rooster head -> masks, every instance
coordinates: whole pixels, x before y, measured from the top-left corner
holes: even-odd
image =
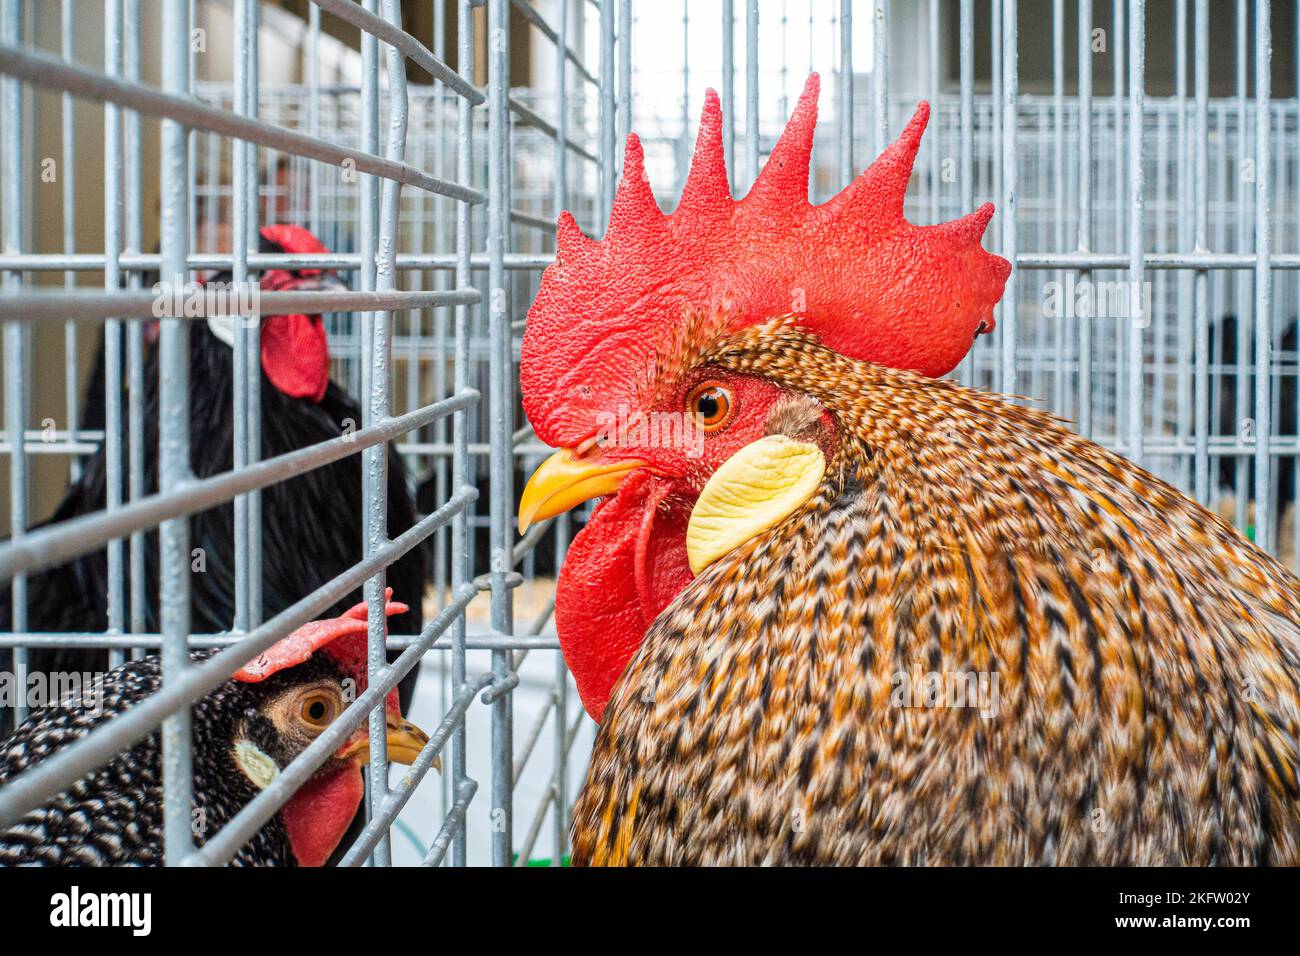
[[[954,222],[917,227],[903,217],[904,196],[930,109],[922,102],[899,139],[842,192],[821,206],[808,203],[808,182],[819,82],[813,73],[768,161],[745,198],[731,197],[723,154],[721,113],[716,93],[708,92],[693,160],[675,212],[662,214],[646,179],[642,149],[634,133],[627,140],[624,169],[603,240],[585,237],[567,212],[559,218],[556,261],[546,269],[525,326],[520,371],[524,408],[540,440],[560,450],[538,469],[521,496],[520,528],[595,497],[604,498],[571,546],[557,583],[556,624],[562,648],[588,712],[599,721],[610,693],[653,619],[694,577],[686,540],[694,508],[711,477],[738,452],[771,432],[774,418],[798,417],[799,449],[812,449],[832,433],[829,420],[782,409],[782,390],[761,378],[691,366],[708,342],[783,315],[842,355],[930,375],[946,374],[963,358],[978,333],[989,331],[1011,265],[981,248],[981,238],[994,210],[990,203]],[[779,448],[760,467],[781,469]]]
[[[359,604],[336,619],[308,622],[235,673],[234,681],[256,687],[256,703],[245,711],[246,718],[232,742],[231,754],[234,765],[257,787],[264,787],[295,757],[305,749],[368,685],[367,652],[367,604]],[[320,866],[328,859],[352,823],[364,791],[361,767],[369,762],[369,737],[364,723],[283,806],[281,813],[293,852],[300,866]],[[430,738],[401,716],[396,688],[386,696],[388,757],[395,762],[411,763]],[[406,613],[408,606],[391,600],[392,589],[386,591],[386,615]]]
[[[329,361],[328,342],[321,315],[288,314],[266,316],[261,325],[261,355],[263,370],[272,384],[287,396],[319,402],[323,398],[329,379]],[[295,270],[273,269],[262,272],[259,285],[262,292],[319,291],[348,288],[329,271],[309,268]],[[327,254],[331,251],[309,231],[299,226],[280,224],[261,227],[259,252],[269,254]],[[209,327],[217,337],[230,346],[234,345],[237,318],[232,317],[209,318]],[[215,281],[229,281],[229,273],[216,277]]]

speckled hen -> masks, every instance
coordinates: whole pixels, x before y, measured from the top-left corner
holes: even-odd
[[[366,606],[361,604],[338,619],[310,623],[291,634],[193,706],[194,839],[199,847],[239,812],[336,719],[350,701],[367,687],[365,660]],[[159,865],[163,863],[162,781],[159,735],[155,733],[0,832],[0,865],[98,866]],[[233,866],[321,866],[335,849],[356,814],[363,791],[361,768],[369,756],[368,739],[364,723],[233,857]],[[35,712],[6,740],[0,742],[0,787],[160,689],[160,659],[151,656],[124,664],[105,675],[102,685]],[[410,763],[429,738],[400,716],[395,690],[387,697],[389,759]],[[390,601],[388,614],[404,613],[407,606]],[[212,656],[213,650],[194,653],[195,661]]]

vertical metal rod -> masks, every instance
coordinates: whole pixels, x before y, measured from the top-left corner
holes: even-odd
[[[1143,465],[1144,387],[1144,332],[1151,320],[1144,293],[1143,222],[1144,203],[1143,180],[1143,132],[1145,45],[1145,0],[1129,0],[1129,183],[1130,197],[1128,225],[1129,271],[1129,332],[1128,353],[1129,363],[1128,390],[1128,451],[1130,459],[1139,465]]]
[[[1092,0],[1079,0],[1078,46],[1079,154],[1077,251],[1086,254],[1092,247],[1092,55]],[[1092,360],[1093,356],[1092,323],[1090,315],[1079,315],[1077,319],[1078,337],[1078,392],[1077,428],[1084,437],[1092,437]],[[1091,281],[1091,272],[1080,270],[1077,277],[1080,283]]]
[[[139,499],[146,494],[144,397],[145,389],[143,324],[131,321],[127,326],[128,426],[128,492],[131,502]],[[142,183],[143,153],[140,115],[129,110],[124,113],[125,243],[128,250],[139,253],[143,245],[142,230]],[[144,531],[131,534],[129,549],[130,583],[130,629],[137,634],[146,630],[148,613]],[[126,0],[125,11],[123,71],[127,82],[138,83],[140,78],[140,0]],[[143,287],[140,272],[129,273],[128,286],[135,291]]]
[[[375,394],[387,388],[387,365],[375,352],[377,325],[382,319],[374,311],[361,313],[358,353],[362,358],[361,366],[363,423],[368,426],[374,422]],[[364,30],[361,35],[362,74],[361,91],[362,112],[361,133],[362,150],[372,153],[378,152],[379,76],[378,40]],[[362,256],[361,283],[365,291],[376,291],[377,283],[379,181],[372,175],[364,175],[360,180],[360,248]],[[387,765],[385,715],[383,707],[376,707],[369,715],[368,724],[371,752],[367,773],[368,815],[374,817],[387,794]],[[384,502],[375,501],[387,486],[377,484],[368,448],[362,459],[363,550],[368,556],[384,535]],[[371,638],[376,626],[383,628],[385,573],[381,571],[366,581],[364,588]],[[370,865],[381,867],[391,866],[391,843],[386,834],[377,841],[370,855]],[[369,670],[373,679],[375,646],[372,638],[368,643]],[[374,15],[378,12],[378,0],[363,0],[363,8]]]
[[[256,214],[250,194],[248,153],[251,145],[236,138],[231,143],[232,178],[230,248],[232,256],[231,280],[238,287],[249,282],[248,255]],[[250,464],[249,407],[250,375],[260,375],[260,364],[250,369],[248,339],[260,319],[251,315],[238,320],[233,348],[233,467],[239,470]],[[234,626],[236,631],[247,632],[250,628],[250,586],[249,495],[239,495],[233,501],[235,555]],[[250,115],[249,69],[253,46],[252,32],[253,0],[235,0],[233,21],[234,39],[232,73],[233,79],[232,103],[235,115]]]
[[[996,147],[1002,126],[1002,44],[1000,40],[1002,33],[1002,0],[990,0],[991,30],[990,34],[991,62],[991,126],[989,151],[991,159],[992,194],[1000,199],[1003,195],[1002,182],[1002,152]],[[1005,295],[995,307],[995,315],[1000,324],[1006,301]]]
[[[1255,234],[1255,405],[1256,429],[1255,462],[1256,542],[1264,551],[1273,552],[1275,545],[1271,445],[1272,422],[1272,377],[1271,252],[1272,208],[1270,155],[1271,143],[1271,41],[1270,0],[1255,0],[1255,169],[1256,203]]]
[[[568,200],[567,184],[568,180],[567,163],[568,113],[567,109],[568,91],[568,64],[564,52],[567,42],[568,4],[562,0],[558,5],[555,27],[557,54],[554,80],[556,91],[556,117],[553,155],[555,167],[553,190],[553,208],[556,219],[567,208]]]
[[[566,757],[565,738],[568,671],[562,655],[556,654],[556,731],[555,754],[556,793],[554,805],[552,866],[562,866],[567,844],[567,818],[568,798],[565,768]],[[554,145],[554,159],[556,170],[553,201],[557,216],[568,204],[567,175],[567,117],[564,105],[567,101],[567,64],[562,52],[557,58],[555,79],[557,103],[556,135]],[[556,17],[557,49],[563,52],[567,43],[568,3],[560,2]],[[557,549],[567,540],[567,513],[556,522]],[[620,80],[628,85],[620,89],[629,93],[628,101],[623,108],[625,123],[631,124],[630,101],[630,62],[628,72]],[[624,37],[630,37],[630,2],[623,13],[629,32]],[[630,48],[630,41],[623,39],[622,51]],[[727,88],[726,70],[724,66],[724,92]],[[724,38],[727,20],[724,15]],[[561,565],[557,554],[556,568]],[[620,68],[624,61],[620,55]]]
[[[853,151],[853,106],[854,102],[852,48],[852,0],[841,0],[839,14],[840,40],[840,68],[838,88],[839,136],[839,186],[846,186],[854,176]]]
[[[105,394],[105,455],[106,509],[111,511],[121,507],[123,496],[122,322],[109,317],[104,328]],[[105,254],[104,287],[110,291],[120,290],[122,275],[119,258],[122,247],[122,128],[120,107],[106,103],[104,107],[104,242]],[[107,623],[110,632],[120,634],[125,630],[124,541],[115,538],[107,545]],[[122,65],[122,0],[106,0],[104,7],[105,22],[104,73],[110,76],[120,76]],[[121,650],[109,654],[110,666],[117,666],[124,659]]]
[[[1247,212],[1250,206],[1251,193],[1245,172],[1249,156],[1247,133],[1249,126],[1248,76],[1249,56],[1246,38],[1250,29],[1245,0],[1237,0],[1234,39],[1236,47],[1234,91],[1237,105],[1237,158],[1234,194],[1237,200],[1237,209],[1232,221],[1236,228],[1237,252],[1248,252],[1250,248],[1250,222]],[[1234,429],[1237,437],[1249,441],[1258,439],[1259,421],[1250,421],[1250,383],[1252,370],[1250,366],[1250,278],[1243,272],[1233,272],[1232,281],[1236,293],[1237,341],[1235,415]],[[1250,513],[1250,499],[1247,485],[1250,480],[1250,456],[1238,454],[1235,458],[1235,521],[1238,528],[1245,533]]]
[[[930,0],[928,7],[928,38],[927,57],[929,98],[932,110],[931,119],[934,129],[942,130],[940,115],[940,0]],[[941,218],[940,209],[941,193],[940,162],[942,145],[938,133],[936,140],[929,152],[930,222],[939,222]]]
[[[1113,222],[1113,249],[1124,249],[1126,237],[1125,220],[1124,155],[1125,25],[1126,0],[1112,0],[1112,34],[1109,45],[1112,70],[1112,94],[1111,101],[1114,129],[1112,164],[1113,192],[1115,212]],[[1127,344],[1124,323],[1116,316],[1112,346],[1115,358],[1113,389],[1115,408],[1113,433],[1117,445],[1125,431],[1126,411],[1128,396],[1123,362]],[[1121,274],[1117,273],[1115,278],[1122,279]]]
[[[160,350],[160,485],[163,493],[174,490],[190,478],[189,419],[189,332],[186,320],[177,318],[161,319]],[[164,685],[176,681],[189,666],[187,643],[190,626],[190,541],[188,518],[165,520],[160,526],[162,665]],[[180,287],[186,282],[189,241],[188,130],[175,120],[163,119],[161,136],[161,217],[162,277]],[[166,718],[162,725],[165,861],[175,866],[194,849],[191,828],[192,787],[191,712],[187,707]],[[173,95],[188,96],[190,80],[189,57],[189,0],[163,0],[162,61],[162,89]]]
[[[1192,243],[1191,176],[1188,154],[1189,146],[1187,59],[1188,27],[1188,0],[1177,0],[1175,12],[1175,95],[1178,107],[1177,112],[1177,252],[1188,253]],[[1175,433],[1180,440],[1191,435],[1193,429],[1194,403],[1192,389],[1192,371],[1194,360],[1194,325],[1192,315],[1192,274],[1181,269],[1176,276],[1177,348],[1178,377],[1176,391],[1177,422]],[[1190,488],[1193,482],[1194,452],[1191,456],[1179,454],[1178,473],[1181,488]]]
[[[65,253],[71,254],[76,252],[76,169],[76,100],[72,94],[64,92],[61,96],[61,167],[63,246]],[[77,323],[68,320],[64,329],[65,357],[65,415],[70,438],[75,440],[80,418],[80,394],[78,368],[78,342]],[[76,22],[74,17],[72,0],[62,0],[60,13],[62,28],[61,46],[63,58],[70,63],[75,61]],[[81,476],[81,456],[75,455],[69,458],[70,479],[75,483]],[[77,283],[77,272],[70,270],[64,273],[65,286],[72,289]]]
[[[190,246],[198,249],[197,227],[198,221],[198,189],[190,189],[187,200],[187,219],[189,223]],[[187,137],[190,147],[187,159],[188,182],[192,184],[197,183],[197,151],[193,147],[198,131],[190,130]],[[188,55],[187,68],[189,86],[192,90],[197,79],[197,57],[192,49]],[[188,14],[191,27],[197,20],[197,0],[188,0]]]
[[[691,146],[689,132],[691,123],[690,110],[691,77],[690,68],[690,31],[689,2],[683,0],[680,20],[682,28],[682,60],[681,133],[677,145],[678,181],[684,183],[688,174],[691,157]]]
[[[320,138],[320,40],[321,24],[319,7],[312,3],[308,3],[307,77],[308,91],[308,131],[311,136]],[[308,161],[309,191],[309,229],[317,237],[321,236],[320,173],[320,164],[314,161]],[[442,9],[440,2],[436,8]]]
[[[1064,0],[1053,0],[1053,115],[1052,175],[1057,187],[1053,192],[1053,248],[1064,253],[1066,240],[1066,170],[1064,148],[1065,110],[1064,92],[1065,78],[1065,25]],[[1061,316],[1053,326],[1054,355],[1053,406],[1057,414],[1066,415],[1065,343],[1068,320]],[[1064,273],[1058,270],[1052,277],[1063,287]],[[1040,311],[1037,319],[1040,323],[1044,320]],[[1080,114],[1079,123],[1085,122]]]
[[[622,151],[632,124],[632,50],[633,20],[631,0],[620,0],[618,15],[617,47],[618,100],[616,145],[618,149],[618,169],[622,167]],[[564,59],[564,47],[561,42],[558,46],[560,60]]]
[[[28,521],[28,457],[25,446],[25,433],[28,409],[27,364],[27,326],[21,322],[9,322],[4,325],[5,366],[5,421],[10,443],[10,533],[12,541],[24,537]],[[25,126],[22,83],[5,74],[0,77],[0,105],[5,127],[4,143],[0,145],[0,166],[4,203],[0,227],[4,255],[20,255],[24,250],[25,206],[22,186],[26,181],[24,170]],[[0,40],[15,47],[22,41],[22,11],[19,0],[0,0]],[[28,626],[27,575],[15,575],[12,581],[11,628],[17,632],[26,631]],[[26,687],[28,654],[27,648],[14,648],[13,656],[15,686]],[[3,289],[16,292],[24,282],[22,273],[16,270],[4,270]],[[15,705],[14,726],[27,717],[26,695],[20,694]]]
[[[363,458],[363,482],[367,513],[366,554],[370,555],[388,543],[388,444],[384,443],[366,449]],[[371,388],[368,397],[370,423],[381,421],[390,416],[391,360],[390,334],[394,317],[392,312],[376,313],[367,343],[367,360],[372,369]],[[376,289],[384,292],[396,290],[396,259],[400,213],[401,183],[386,178],[382,183]],[[395,48],[387,47],[389,113],[386,157],[400,162],[405,160],[408,108],[405,57]],[[385,594],[386,570],[381,570],[366,581],[365,594],[368,606],[368,671],[371,684],[379,680],[387,666]],[[371,711],[369,729],[371,748],[369,790],[372,816],[379,813],[388,797],[385,708],[381,706]],[[375,866],[391,866],[390,836],[386,833],[377,844],[372,859]],[[397,27],[402,24],[397,0],[383,0],[383,17]]]
[[[602,234],[607,226],[617,179],[617,170],[614,166],[616,121],[615,112],[615,0],[601,0],[599,8],[599,104],[598,125],[600,164],[600,194],[598,206],[598,220],[593,227]],[[508,9],[503,15],[506,19],[502,28],[501,41],[508,37]],[[508,116],[502,116],[502,135],[508,135]],[[508,69],[508,51],[501,51]],[[503,82],[508,95],[509,81],[507,77]],[[508,188],[503,178],[502,189]]]
[[[873,12],[873,63],[874,156],[878,156],[889,143],[888,89],[889,83],[888,73],[889,67],[888,49],[889,45],[889,0],[875,0]]]
[[[509,225],[509,210],[506,194],[508,170],[508,0],[489,0],[489,170],[488,209],[490,393],[489,407],[491,500],[490,511],[491,620],[494,631],[509,633],[512,627],[512,600],[505,578],[512,568],[513,455],[512,438],[514,368],[511,342],[509,296],[503,264]],[[491,703],[492,765],[491,798],[493,866],[510,866],[512,850],[512,803],[513,781],[511,694],[501,694]],[[612,80],[612,45],[605,25],[612,26],[613,0],[603,0],[601,7],[602,39],[602,81]],[[602,90],[601,101],[606,106],[602,142],[602,166],[613,161],[612,90]],[[512,663],[511,651],[492,651],[492,674],[500,682],[508,677]],[[613,170],[606,167],[606,185],[612,188]]]
[[[469,511],[467,507],[459,511],[452,521],[451,544],[451,573],[452,593],[457,595],[470,578],[469,553]],[[462,408],[452,415],[452,482],[455,494],[460,495],[469,487],[468,411]],[[458,396],[469,388],[470,306],[458,305],[454,313],[454,389]],[[471,264],[472,224],[470,204],[457,203],[455,222],[456,238],[456,283],[458,288],[468,288],[472,281]],[[466,98],[458,97],[457,180],[468,185],[472,177],[472,106]],[[459,0],[457,25],[457,68],[462,79],[473,80],[473,21],[470,0]],[[453,732],[450,743],[450,771],[453,795],[463,793],[468,782],[465,722],[461,720]],[[458,691],[466,682],[466,615],[457,614],[452,626],[451,679],[453,688]],[[452,865],[465,866],[467,861],[467,841],[463,826],[452,839]],[[564,70],[564,61],[561,55],[559,69]]]
[[[252,628],[261,625],[263,618],[262,531],[262,490],[255,490],[249,494],[247,520],[249,550],[247,560],[247,574],[249,623]],[[249,374],[247,382],[247,458],[250,463],[256,463],[261,458],[261,427],[260,394],[261,390],[260,321],[252,321],[243,342]],[[259,72],[260,0],[251,6],[249,33],[250,52],[246,78],[248,86],[247,104],[250,117],[258,116],[260,83]],[[244,157],[248,168],[246,183],[249,203],[248,242],[252,248],[259,248],[258,218],[259,212],[259,165],[257,144],[248,143]]]
[[[758,0],[749,0],[746,6],[746,146],[747,180],[745,184],[747,190],[756,181],[759,169],[760,134],[758,40],[759,14]]]
[[[734,39],[735,23],[734,0],[723,0],[722,11],[722,63],[721,106],[723,117],[722,131],[724,156],[730,188],[733,194],[736,188],[735,143],[735,115],[734,100],[735,78],[735,62]]]
[[[1017,0],[1004,0],[1002,12],[1003,119],[1002,134],[1003,189],[1002,214],[1002,254],[1014,264],[1017,253],[1018,232],[1017,215],[1017,113],[1018,97],[1017,80],[1018,66],[1017,43]],[[1005,287],[999,390],[1007,394],[1015,394],[1017,389],[1018,335],[1017,297],[1018,277],[1014,268]]]
[[[1208,252],[1209,203],[1208,134],[1209,94],[1208,0],[1196,0],[1194,32],[1194,85],[1196,125],[1193,176],[1195,223],[1194,252]],[[1210,464],[1208,451],[1210,419],[1208,270],[1201,269],[1196,271],[1194,287],[1195,318],[1194,381],[1195,405],[1195,457],[1194,478],[1196,499],[1203,504],[1209,503],[1210,494]]]
[[[963,215],[974,207],[974,181],[975,177],[974,156],[974,25],[973,0],[961,0],[959,22],[960,124],[959,146],[960,210]],[[968,386],[974,384],[976,364],[975,355],[976,345],[972,347],[959,366],[959,381]]]

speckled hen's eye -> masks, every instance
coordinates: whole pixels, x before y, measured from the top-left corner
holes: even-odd
[[[313,727],[320,728],[326,726],[333,721],[337,714],[337,701],[330,695],[318,691],[307,694],[303,697],[300,703],[299,713],[302,720]]]
[[[688,397],[687,404],[689,412],[695,415],[706,432],[712,432],[722,428],[727,422],[732,412],[732,396],[726,388],[715,382],[706,382],[694,388]]]

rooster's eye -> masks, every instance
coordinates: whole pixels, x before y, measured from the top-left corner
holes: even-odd
[[[319,692],[312,692],[302,698],[299,711],[302,720],[313,728],[322,728],[329,725],[336,717],[337,703],[335,699],[329,695]]]
[[[719,384],[710,382],[697,386],[690,394],[687,401],[688,409],[691,414],[695,415],[706,432],[716,431],[726,424],[730,416],[732,408],[732,401],[730,392]]]

